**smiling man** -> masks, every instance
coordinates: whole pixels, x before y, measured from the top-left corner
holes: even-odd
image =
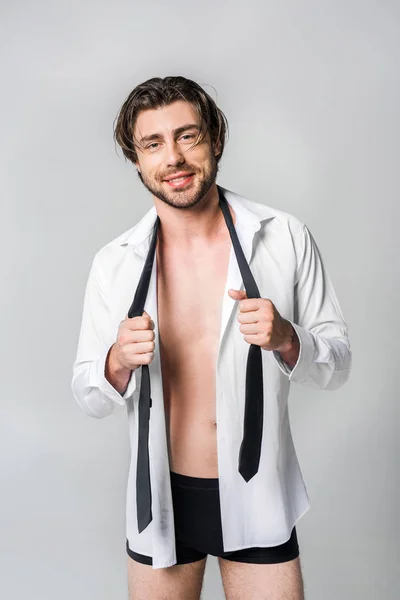
[[[79,405],[92,417],[103,418],[123,406],[127,411],[132,452],[127,491],[126,540],[130,600],[199,600],[208,553],[217,557],[227,600],[304,600],[296,524],[310,506],[291,435],[287,404],[291,382],[326,390],[336,390],[347,381],[352,361],[346,323],[320,252],[307,226],[295,217],[269,205],[246,199],[216,183],[219,162],[224,150],[227,120],[210,96],[195,82],[183,77],[152,78],[136,87],[124,101],[115,124],[115,138],[150,194],[154,205],[135,225],[101,248],[95,255],[87,282],[77,355],[73,369],[72,391]]]

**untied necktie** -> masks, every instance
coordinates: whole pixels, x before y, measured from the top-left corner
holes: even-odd
[[[239,453],[238,470],[247,483],[258,471],[260,458],[263,426],[263,388],[262,351],[259,345],[250,344],[247,361],[246,372],[244,422],[243,435]],[[137,519],[139,534],[143,531],[152,520],[150,472],[149,465],[149,428],[150,410],[152,405],[149,369],[148,365],[141,365],[142,373],[139,397],[138,449],[137,458],[136,493]],[[220,187],[217,186],[219,197],[219,205],[222,211],[228,228],[246,292],[248,298],[259,298],[260,294],[240,244],[228,205]],[[160,220],[157,216],[149,249],[132,304],[128,312],[128,318],[142,316],[147,295],[153,266]]]

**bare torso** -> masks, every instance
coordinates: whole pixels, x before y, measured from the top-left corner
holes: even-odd
[[[157,242],[157,281],[159,341],[170,467],[173,471],[186,475],[205,478],[218,477],[215,372],[221,321],[223,293],[226,283],[229,255],[232,246],[228,230],[215,244],[194,244],[185,248],[160,248]],[[218,558],[225,592],[237,597],[238,589],[241,597],[263,597],[267,588],[271,600],[281,599],[283,594],[293,600],[304,600],[304,591],[299,557],[279,564],[248,564],[243,571],[243,563]],[[174,565],[166,569],[154,570],[128,557],[130,599],[161,596],[171,598],[184,597],[200,599],[206,558],[186,565]]]
[[[167,425],[168,446],[171,470],[181,474],[199,477],[218,477],[216,405],[216,364],[222,313],[222,303],[227,274],[231,242],[228,230],[214,244],[199,243],[183,248],[157,248],[157,281],[159,338],[165,412]]]

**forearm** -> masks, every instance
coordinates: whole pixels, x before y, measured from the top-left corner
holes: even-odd
[[[296,355],[293,350],[293,356],[289,356],[290,343],[283,347],[285,353],[275,349],[274,354],[282,371],[288,376],[292,382],[300,383],[305,386],[315,389],[337,390],[348,380],[351,366],[351,351],[346,329],[341,336],[322,336],[302,327],[296,323],[291,323],[299,338],[299,350],[297,361],[293,367],[290,361],[295,359]]]
[[[291,344],[289,348],[283,352],[280,352],[280,355],[283,361],[291,368],[295,366],[298,360],[300,348],[300,344],[299,339],[296,332],[291,323],[290,324],[290,337],[291,335],[290,342]]]
[[[121,366],[115,359],[114,352],[114,344],[110,347],[105,364],[105,377],[114,388],[122,395],[124,394],[128,385],[132,370]]]

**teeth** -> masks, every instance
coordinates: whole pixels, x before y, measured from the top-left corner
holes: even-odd
[[[188,177],[190,176],[188,174],[187,176],[176,178],[169,180],[170,181],[178,182],[182,181]]]

